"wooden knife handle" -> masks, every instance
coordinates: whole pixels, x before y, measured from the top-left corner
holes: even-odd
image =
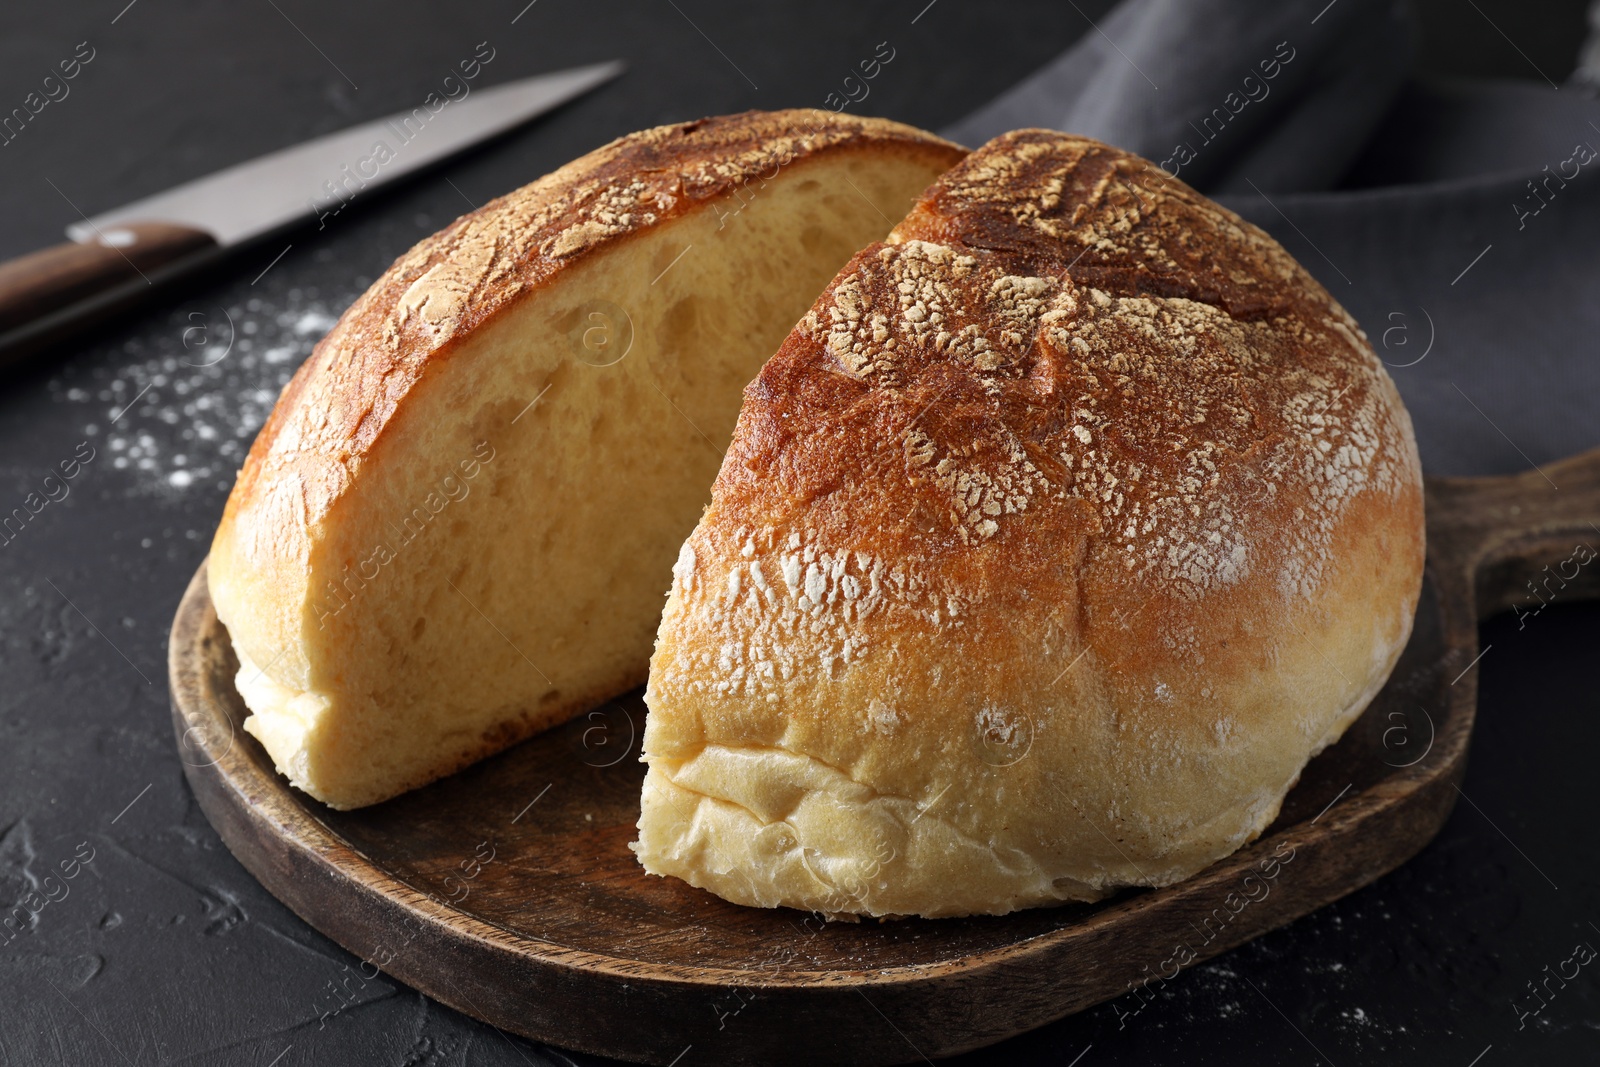
[[[144,273],[188,255],[215,246],[214,238],[204,231],[167,223],[129,223],[107,228],[92,243],[67,242],[0,263],[0,334],[71,304],[140,277]]]

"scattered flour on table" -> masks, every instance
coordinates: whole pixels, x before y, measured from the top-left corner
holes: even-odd
[[[146,329],[122,344],[123,361],[86,361],[63,368],[47,385],[53,401],[83,406],[82,434],[98,450],[96,461],[132,475],[135,492],[175,497],[196,486],[226,491],[286,382],[336,320],[337,312],[353,300],[358,289],[342,300],[321,300],[315,288],[295,288],[227,304],[174,312],[166,328]]]

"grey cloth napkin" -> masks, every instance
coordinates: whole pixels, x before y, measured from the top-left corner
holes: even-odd
[[[1298,0],[1272,5],[1226,0],[1125,0],[1062,56],[944,133],[973,146],[1014,127],[1040,126],[1093,136],[1145,156],[1272,233],[1360,320],[1411,410],[1426,469],[1441,474],[1508,473],[1600,445],[1600,104],[1576,84],[1557,89],[1540,82],[1423,83],[1409,78],[1414,33],[1407,9],[1395,0]]]

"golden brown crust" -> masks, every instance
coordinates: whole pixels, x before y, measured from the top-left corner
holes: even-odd
[[[549,283],[564,267],[794,163],[841,151],[903,151],[951,163],[963,153],[957,146],[903,124],[805,108],[709,118],[650,129],[625,136],[473,212],[410,249],[351,306],[292,379],[255,442],[227,502],[212,554],[213,584],[226,591],[232,582],[264,588],[292,585],[309,560],[314,531],[348,487],[406,396],[430,369],[449,357],[456,339],[472,335],[523,297]],[[274,640],[255,640],[251,652],[266,663],[298,636],[299,605],[275,604]],[[276,671],[293,675],[303,668],[291,655],[277,661]]]
[[[716,492],[719,519],[771,523],[799,505],[820,538],[916,559],[933,569],[969,564],[968,548],[1020,524],[1002,588],[1037,592],[1099,562],[1117,588],[1135,578],[1177,610],[1202,595],[1232,588],[1246,562],[1257,576],[1278,575],[1300,596],[1314,585],[1332,522],[1365,487],[1391,491],[1407,476],[1404,414],[1354,320],[1270,237],[1173,180],[1144,173],[1141,160],[1095,142],[1035,130],[1007,134],[948,173],[883,245],[859,253],[753,383]],[[861,472],[835,442],[851,438],[902,445],[870,455],[886,466]],[[1001,183],[992,174],[1019,155],[1037,168]],[[1144,185],[1136,195],[1113,176],[1136,173]]]
[[[884,242],[858,253],[751,385],[707,513],[685,548],[651,668],[645,862],[747,902],[881,913],[995,911],[1184,877],[1261,831],[1307,758],[1339,735],[1375,692],[1407,637],[1423,564],[1420,473],[1409,421],[1389,378],[1351,317],[1271,237],[1136,157],[1084,138],[1031,129],[999,137],[947,173]],[[871,793],[828,814],[753,784],[800,770],[728,771],[732,751],[810,760],[814,791]],[[736,808],[780,822],[807,858],[790,881],[777,851],[753,874],[708,826],[750,836]],[[817,843],[885,833],[900,864],[874,885],[830,883],[813,872],[851,859]],[[960,840],[982,842],[1002,878],[945,863],[925,838],[943,820]],[[706,799],[698,826],[669,810]],[[894,811],[901,799],[915,805],[915,828]]]
[[[897,229],[899,240],[918,239],[995,254],[995,262],[1014,273],[1057,274],[1069,268],[1074,283],[1124,296],[1180,297],[1221,307],[1235,320],[1247,321],[1289,311],[1318,313],[1327,295],[1272,238],[1141,158],[1092,140],[1043,130],[1018,130],[1000,137],[946,175]]]

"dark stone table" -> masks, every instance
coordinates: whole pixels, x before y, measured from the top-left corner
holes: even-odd
[[[0,934],[0,1064],[536,1064],[587,1061],[502,1034],[382,978],[326,1025],[319,1024],[325,985],[355,960],[272,899],[230,856],[193,802],[171,733],[164,672],[167,626],[186,581],[204,555],[235,470],[280,387],[337,315],[401,251],[461,213],[625,131],[708,113],[822,103],[858,60],[887,39],[897,52],[858,110],[939,128],[1015,81],[1075,39],[1106,3],[983,5],[957,0],[774,5],[658,0],[631,6],[561,0],[343,5],[287,0],[204,5],[100,0],[88,5],[12,5],[0,37],[0,112],[7,112],[86,40],[94,54],[65,98],[48,105],[0,154],[0,257],[56,242],[64,224],[244,158],[415,104],[483,40],[495,49],[488,82],[622,56],[632,65],[623,81],[398,189],[364,194],[338,217],[245,253],[154,305],[0,383],[0,512],[16,506],[64,461],[80,461],[68,485],[0,553],[0,906],[39,891],[48,872],[73,872],[19,935]],[[1079,1064],[1575,1064],[1600,1062],[1600,966],[1589,967],[1538,1002],[1527,993],[1585,942],[1600,947],[1600,861],[1587,822],[1600,798],[1600,690],[1593,684],[1600,606],[1557,603],[1523,626],[1506,617],[1485,625],[1481,714],[1465,796],[1440,837],[1412,862],[1364,891],[1171,981],[1135,1019],[1103,1006],[965,1059],[973,1062]],[[1425,2],[1423,59],[1439,69],[1527,76],[1516,53],[1465,5]],[[1481,2],[1543,68],[1571,69],[1582,5]]]

